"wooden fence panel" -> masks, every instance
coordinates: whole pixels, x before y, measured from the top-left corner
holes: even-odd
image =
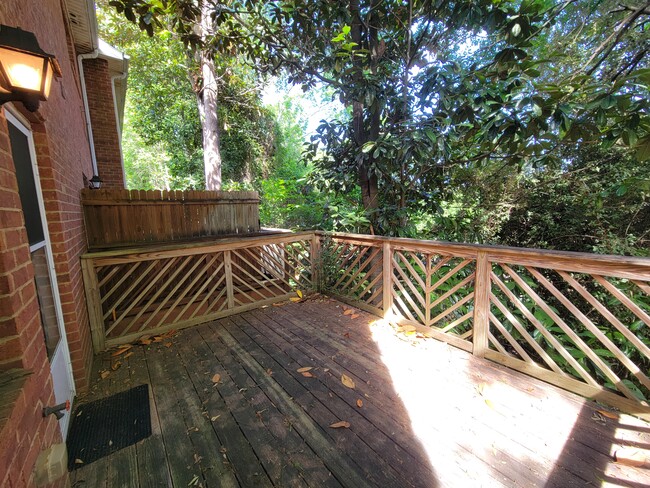
[[[207,237],[260,232],[258,192],[175,191],[113,190],[96,190],[84,189],[81,194],[88,245],[89,250],[122,247],[137,244],[182,241]]]

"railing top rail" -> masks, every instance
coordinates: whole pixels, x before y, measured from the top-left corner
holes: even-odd
[[[328,233],[319,231],[317,234],[360,244],[380,246],[388,241],[394,249],[403,250],[431,252],[469,258],[476,258],[479,252],[487,254],[489,260],[506,263],[557,269],[565,271],[595,274],[624,278],[650,280],[650,258],[592,254],[588,253],[546,250],[489,245],[469,244],[438,241],[344,233]]]
[[[291,242],[313,237],[315,232],[306,231],[304,232],[286,232],[253,236],[245,236],[220,239],[216,238],[209,242],[180,242],[171,244],[153,245],[148,246],[86,253],[81,256],[82,259],[92,259],[99,265],[110,265],[136,261],[145,261],[182,255],[186,256],[204,253],[238,249],[263,245]]]

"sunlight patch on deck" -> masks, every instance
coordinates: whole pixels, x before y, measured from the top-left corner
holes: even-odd
[[[581,410],[579,403],[567,401],[559,392],[538,389],[533,381],[526,387],[526,376],[515,385],[509,384],[510,375],[483,375],[476,358],[445,343],[434,339],[414,339],[399,332],[384,319],[369,322],[370,331],[392,380],[394,389],[399,396],[409,416],[412,429],[422,444],[434,469],[444,463],[450,462],[458,465],[468,478],[476,481],[478,486],[490,486],[496,479],[502,483],[519,482],[526,479],[544,479],[560,456]]]

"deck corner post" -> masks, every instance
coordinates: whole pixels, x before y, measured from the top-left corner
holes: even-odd
[[[104,323],[98,279],[94,264],[94,260],[81,258],[81,264],[83,280],[86,297],[86,301],[92,340],[94,353],[100,353],[106,349],[105,343],[106,341]]]
[[[226,284],[227,302],[227,308],[231,309],[235,308],[234,297],[233,277],[232,268],[232,256],[230,250],[224,250],[224,268]]]
[[[319,234],[313,233],[310,243],[311,265],[311,274],[313,291],[320,293],[322,288],[321,277],[321,270],[322,266],[321,257],[321,242]]]
[[[392,265],[393,261],[392,256],[392,248],[390,242],[383,242],[382,254],[383,260],[382,266],[383,304],[384,319],[391,320],[393,304],[392,287]]]
[[[472,351],[475,356],[484,357],[485,353],[488,347],[490,292],[491,284],[490,278],[491,264],[485,251],[479,251],[477,255],[474,297],[473,338],[473,347]]]

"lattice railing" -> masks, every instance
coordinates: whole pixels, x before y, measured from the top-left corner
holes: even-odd
[[[539,267],[494,263],[491,271],[490,320],[490,349],[501,355],[503,363],[512,358],[550,371],[564,379],[573,379],[590,386],[618,392],[629,399],[647,402],[650,398],[650,307],[648,292],[648,279],[629,280],[595,274],[546,269]]]
[[[311,249],[314,244],[314,234],[304,233],[225,241],[210,245],[178,246],[157,250],[147,248],[140,251],[112,251],[85,255],[82,261],[94,346],[98,352],[107,346],[131,341],[144,335],[156,334],[172,328],[182,328],[296,296],[297,289],[303,292],[313,289],[313,266]]]
[[[650,420],[650,259],[554,252],[355,235],[300,233],[226,240],[215,243],[87,254],[81,259],[95,350],[176,328],[185,327],[297,296],[296,291],[320,290],[401,325],[405,325],[483,357],[590,398],[595,398]]]
[[[530,250],[341,234],[323,236],[321,254],[331,261],[323,270],[325,289],[343,299],[400,324],[410,324],[420,331],[486,358],[588,397],[600,399],[631,413],[650,419],[650,259]]]

